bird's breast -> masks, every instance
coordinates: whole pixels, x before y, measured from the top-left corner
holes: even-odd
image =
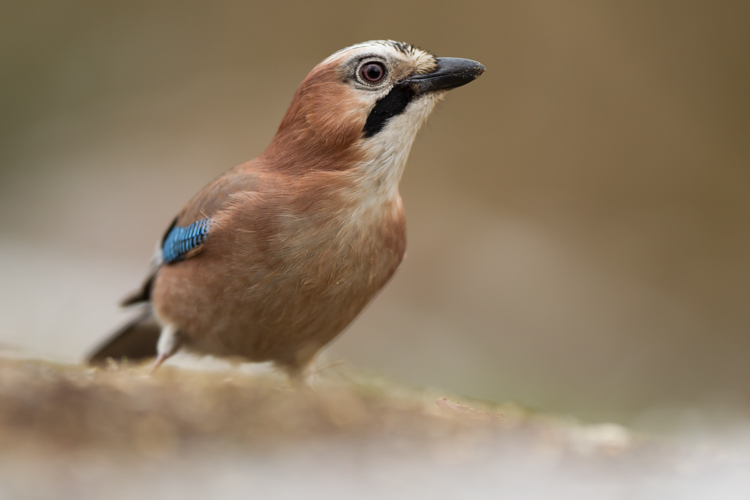
[[[309,284],[316,283],[330,293],[370,293],[372,288],[380,288],[390,277],[402,261],[406,243],[404,212],[399,197],[391,201],[369,205],[361,203],[357,200],[338,200],[336,208],[330,207],[326,210],[315,211],[301,218],[303,224],[293,223],[294,229],[281,237],[283,250],[288,252],[288,263],[292,268],[297,267],[299,273]]]

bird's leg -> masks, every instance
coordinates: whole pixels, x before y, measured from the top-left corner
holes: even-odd
[[[157,345],[157,357],[149,372],[152,374],[160,367],[163,362],[171,356],[179,349],[181,342],[181,333],[172,325],[166,325],[162,330]]]
[[[159,354],[152,365],[148,374],[153,375],[155,372],[168,357],[167,355],[163,354]]]
[[[320,347],[321,346],[306,346],[306,348],[301,349],[296,352],[294,357],[290,362],[280,363],[276,365],[285,370],[289,378],[290,385],[294,388],[298,390],[316,392],[312,377],[314,373],[311,369]]]
[[[308,366],[303,367],[286,365],[282,367],[287,374],[289,379],[290,386],[296,390],[313,392],[317,392],[314,387],[311,378],[309,377]]]

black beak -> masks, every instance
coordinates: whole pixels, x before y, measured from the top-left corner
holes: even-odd
[[[438,65],[436,69],[430,73],[412,76],[404,81],[418,94],[440,90],[449,90],[469,83],[477,78],[484,73],[485,67],[478,62],[472,60],[459,58],[437,58]]]

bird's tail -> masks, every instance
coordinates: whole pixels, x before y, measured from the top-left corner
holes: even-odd
[[[161,328],[155,319],[149,305],[137,316],[123,326],[98,346],[87,357],[88,364],[104,364],[108,358],[119,360],[126,358],[130,360],[139,360],[145,358],[157,356],[157,343],[161,332]]]

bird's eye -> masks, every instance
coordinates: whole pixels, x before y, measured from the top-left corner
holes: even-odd
[[[360,78],[366,82],[375,83],[379,82],[385,77],[386,71],[385,66],[381,63],[377,62],[372,62],[365,64],[360,68],[359,72]]]

